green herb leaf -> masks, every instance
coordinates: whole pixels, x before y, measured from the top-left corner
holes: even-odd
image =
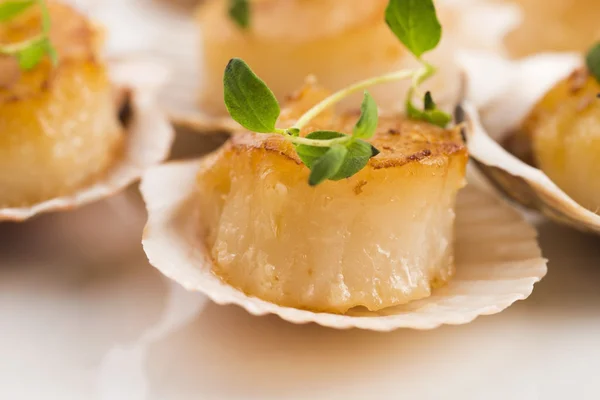
[[[309,185],[314,186],[334,176],[340,169],[344,163],[348,150],[344,145],[337,144],[327,149],[326,153],[315,162],[311,170],[311,173],[309,177]]]
[[[365,90],[363,101],[361,105],[361,115],[353,131],[352,137],[366,139],[371,138],[375,133],[378,123],[378,111],[376,102],[370,94]]]
[[[58,63],[58,54],[56,50],[50,40],[50,35],[52,20],[51,22],[50,13],[47,4],[44,0],[38,0],[39,2],[42,13],[42,28],[47,40],[46,45],[47,48],[46,51],[53,65],[56,66]]]
[[[433,124],[442,128],[445,128],[452,120],[452,116],[444,111],[437,109],[429,111],[426,112],[426,120]]]
[[[248,0],[229,0],[230,3],[229,8],[229,15],[238,26],[244,29],[248,28],[250,24],[250,6]]]
[[[600,41],[591,48],[586,57],[586,63],[589,70],[596,79],[600,82]]]
[[[33,69],[42,59],[48,52],[49,48],[49,41],[46,39],[42,39],[21,50],[17,55],[18,62],[21,69],[27,71]]]
[[[352,176],[364,168],[367,164],[370,158],[376,156],[380,151],[367,142],[352,138],[346,145],[347,153],[344,158],[343,162],[338,171],[326,178],[335,181],[347,178]],[[313,170],[319,160],[326,155],[330,148],[304,145],[297,145],[296,150],[303,163],[310,169]],[[305,137],[317,140],[328,140],[348,136],[342,133],[330,131],[315,131]]]
[[[386,22],[392,31],[407,48],[419,59],[425,53],[435,48],[441,40],[442,30],[441,26],[437,17],[435,8],[432,0],[390,0],[386,9],[385,16]]]
[[[329,148],[327,147],[321,147],[305,145],[296,145],[296,151],[298,155],[304,164],[310,169],[312,169],[315,162],[325,154]],[[307,135],[306,138],[310,139],[319,140],[325,140],[334,139],[346,136],[345,134],[337,132],[331,131],[316,131]]]
[[[451,115],[448,114],[441,110],[439,110],[433,101],[429,92],[426,93],[424,101],[424,110],[420,110],[414,106],[412,102],[409,99],[406,104],[406,111],[408,116],[413,119],[426,121],[430,123],[443,128],[447,126],[452,119]]]
[[[288,131],[292,136],[297,137],[298,137],[300,133],[300,129],[296,128],[289,128]]]
[[[364,168],[367,164],[370,158],[379,154],[379,151],[369,143],[362,140],[353,140],[347,147],[348,152],[344,160],[344,162],[336,174],[329,178],[330,179],[335,181],[351,177]]]
[[[12,1],[8,1],[0,4],[0,22],[4,22],[13,18],[25,11],[26,9],[35,4],[36,0],[16,0]]]
[[[48,55],[55,66],[58,62],[58,55],[50,40],[50,35],[51,23],[49,11],[45,0],[14,0],[0,4],[0,22],[8,20],[16,16],[34,4],[38,4],[40,8],[42,20],[42,33],[32,38],[16,43],[8,45],[0,46],[0,54],[14,56],[16,57],[22,70],[30,70],[39,64],[46,54]]]
[[[231,117],[241,125],[247,129],[255,132],[266,133],[270,133],[274,132],[276,123],[280,113],[280,107],[273,93],[268,87],[249,67],[242,59],[234,58],[228,64],[225,70],[224,77],[224,97],[227,108]]]

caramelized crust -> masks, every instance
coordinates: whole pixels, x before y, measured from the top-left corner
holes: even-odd
[[[573,117],[587,112],[590,106],[597,102],[597,97],[600,92],[600,83],[592,76],[586,68],[581,68],[576,70],[567,78],[561,81],[546,94],[536,105],[523,124],[524,132],[529,135],[535,135],[539,130],[539,125],[550,116],[567,111],[572,110]]]
[[[370,141],[381,153],[370,160],[369,166],[376,169],[399,167],[411,163],[422,163],[431,164],[453,155],[459,155],[466,156],[466,149],[461,138],[459,129],[443,129],[425,122],[412,120],[402,116],[380,117],[377,133]],[[301,162],[294,149],[293,145],[280,136],[247,133],[236,135],[232,138],[230,146],[236,151],[255,150],[262,150],[278,153],[300,164]],[[303,135],[316,130],[331,130],[350,133],[359,116],[351,114],[347,114],[336,118],[331,123],[314,124],[304,130]]]

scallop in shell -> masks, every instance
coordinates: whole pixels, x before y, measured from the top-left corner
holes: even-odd
[[[236,133],[218,154],[212,167],[198,174],[197,189],[203,193],[199,206],[208,232],[203,236],[215,262],[213,271],[225,281],[246,293],[280,305],[311,310],[344,313],[349,309],[360,306],[375,311],[430,296],[432,289],[444,286],[454,275],[454,230],[456,194],[464,185],[467,154],[458,129],[443,129],[427,122],[410,120],[401,116],[379,117],[377,129],[369,143],[380,151],[360,171],[348,178],[325,182],[313,187],[308,184],[309,170],[301,162],[293,146],[281,136],[268,136],[242,132]],[[351,131],[357,119],[355,114],[340,114],[329,119],[313,120],[310,129],[301,130],[300,136],[316,130]],[[361,143],[355,142],[353,149],[364,148]],[[368,153],[374,150],[366,144]]]
[[[353,327],[379,331],[388,331],[400,328],[431,329],[444,324],[462,324],[470,322],[478,316],[498,313],[517,301],[530,296],[533,285],[546,274],[546,261],[541,258],[535,231],[520,214],[497,199],[471,186],[459,193],[457,208],[455,255],[456,274],[447,285],[434,291],[430,297],[374,312],[363,309],[352,309],[347,314],[318,313],[290,307],[284,307],[247,295],[224,282],[213,273],[213,262],[210,252],[203,243],[198,201],[203,194],[197,190],[196,179],[199,171],[209,168],[214,161],[214,154],[199,160],[169,163],[152,169],[145,174],[141,188],[150,215],[144,233],[143,245],[151,263],[164,274],[189,290],[202,292],[218,304],[236,304],[255,315],[275,314],[288,321],[299,324],[313,322],[330,327],[342,329]]]
[[[528,124],[532,124],[534,106],[546,95],[546,98],[539,103],[537,110],[553,104],[552,97],[562,93],[560,88],[568,83],[569,79],[578,79],[575,75],[568,77],[574,69],[581,65],[581,56],[568,54],[547,54],[535,56],[518,62],[502,60],[491,60],[491,64],[500,63],[511,73],[505,74],[504,89],[495,93],[486,104],[479,104],[481,120],[477,113],[476,107],[468,103],[459,108],[458,118],[465,121],[465,133],[470,154],[480,169],[501,193],[516,202],[526,207],[538,210],[551,219],[585,231],[600,233],[600,218],[594,205],[588,201],[580,204],[567,194],[565,189],[580,199],[587,198],[578,192],[580,186],[574,187],[568,183],[569,179],[562,179],[552,168],[551,155],[547,162],[551,165],[541,166],[556,178],[552,180],[546,173],[527,162],[531,155],[528,142],[523,145],[522,135],[517,134],[529,114]],[[486,85],[486,80],[479,76],[473,76],[471,89],[479,92],[490,90],[491,83]],[[586,105],[580,101],[576,104],[576,92],[570,94],[558,100],[573,103],[575,108]],[[582,147],[579,159],[585,159],[585,153],[594,150],[592,145],[587,150]],[[560,129],[570,129],[578,126],[571,122]],[[544,134],[550,135],[550,125],[545,128]],[[552,148],[549,143],[544,149]],[[548,95],[545,94],[557,84]],[[588,176],[581,170],[581,176]],[[498,142],[505,144],[503,148]],[[557,85],[562,79],[563,83]]]
[[[165,82],[168,74],[165,68],[159,64],[132,60],[112,61],[109,67],[111,79],[118,91],[128,93],[121,106],[122,117],[126,117],[127,121],[121,153],[109,165],[106,171],[90,183],[65,195],[22,206],[0,208],[0,220],[22,221],[41,213],[68,210],[108,197],[122,190],[139,179],[146,169],[159,163],[167,158],[174,138],[174,131],[167,118],[157,103],[157,91]]]
[[[222,82],[223,72],[229,60],[235,57],[244,59],[267,84],[280,102],[302,83],[307,73],[316,76],[323,85],[335,92],[355,82],[399,70],[418,67],[419,63],[398,40],[385,23],[384,14],[389,0],[324,0],[316,1],[294,0],[287,1],[269,0],[253,0],[249,1],[250,13],[250,25],[246,28],[240,28],[228,14],[229,1],[216,0],[200,5],[197,15],[198,26],[201,31],[202,55],[202,77],[199,98],[200,109],[213,117],[227,116],[223,98]],[[437,50],[430,55],[431,62],[440,66],[440,73],[429,82],[428,88],[436,93],[440,102],[452,101],[458,92],[457,67],[452,61],[453,41],[448,33]],[[371,88],[371,93],[383,109],[394,109],[403,106],[403,99],[397,94],[407,91],[411,81],[406,80]],[[360,101],[360,96],[351,96],[340,104],[340,109],[356,106]],[[442,18],[450,19],[450,13],[441,9],[439,13]]]
[[[313,322],[340,328],[353,326],[377,330],[389,330],[401,327],[431,328],[444,323],[467,323],[478,315],[499,312],[517,300],[528,296],[534,283],[545,275],[545,261],[541,259],[534,232],[518,213],[472,188],[460,193],[456,220],[456,194],[463,185],[467,156],[458,128],[446,129],[400,116],[382,116],[371,144],[382,151],[352,177],[309,187],[308,170],[299,160],[292,146],[280,136],[239,132],[222,148],[203,159],[158,167],[145,174],[141,187],[149,217],[142,242],[151,264],[190,290],[200,290],[218,303],[238,304],[255,314],[275,313],[292,322]],[[329,111],[316,118],[302,135],[314,130],[332,129],[343,132],[351,130],[357,116],[351,113],[337,114]],[[282,113],[283,119],[294,119],[309,102],[324,95],[324,90],[308,83]]]
[[[0,219],[23,220],[40,212],[74,207],[109,195],[137,179],[144,168],[163,160],[168,153],[173,133],[162,113],[156,109],[155,92],[166,79],[166,71],[160,66],[141,63],[116,63],[109,68],[100,50],[104,35],[102,29],[73,7],[59,1],[51,0],[46,3],[50,23],[49,38],[58,57],[54,64],[48,56],[26,69],[19,65],[18,58],[7,55],[0,56],[0,191]],[[29,7],[0,25],[0,43],[22,43],[40,34],[43,8]]]

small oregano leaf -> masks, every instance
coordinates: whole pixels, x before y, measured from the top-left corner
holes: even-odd
[[[327,149],[326,153],[315,162],[311,169],[311,173],[309,177],[309,185],[314,186],[336,175],[344,163],[348,150],[344,145],[337,144]]]
[[[48,52],[50,47],[47,38],[42,40],[38,41],[23,49],[17,54],[17,58],[19,65],[21,69],[27,71],[33,69],[42,59]]]
[[[316,161],[326,153],[329,148],[327,147],[321,147],[306,145],[296,145],[296,151],[298,155],[304,164],[311,170]],[[319,140],[325,140],[334,139],[346,136],[345,134],[337,132],[331,131],[316,131],[307,135],[306,138],[310,139]]]
[[[229,9],[228,11],[229,15],[236,24],[243,29],[247,29],[250,24],[250,5],[248,0],[229,0]]]
[[[362,140],[353,140],[347,147],[348,152],[340,169],[332,176],[328,179],[335,181],[351,177],[364,168],[367,164],[370,158],[380,153],[379,151],[370,144]]]
[[[377,129],[378,121],[378,111],[376,102],[370,94],[365,90],[363,101],[361,105],[361,115],[353,131],[353,137],[360,139],[367,139],[372,137]]]
[[[444,111],[437,109],[429,111],[426,112],[426,120],[431,123],[444,129],[452,120],[452,116]]]
[[[287,130],[292,136],[297,137],[298,137],[300,133],[300,129],[296,128],[291,128]]]
[[[413,119],[425,121],[440,127],[445,128],[452,119],[452,117],[448,114],[443,111],[436,108],[427,110],[419,110],[413,105],[411,101],[407,101],[406,106],[406,110],[408,117]],[[426,107],[431,105],[429,103]]]
[[[600,42],[598,42],[590,49],[586,57],[586,61],[587,67],[593,76],[600,82]]]
[[[333,181],[349,178],[364,168],[368,162],[370,158],[378,155],[380,151],[365,141],[353,138],[345,145],[347,152],[342,164],[336,173],[325,178]],[[320,159],[327,154],[330,148],[304,145],[297,145],[296,150],[303,163],[310,169],[313,170]],[[331,131],[317,131],[307,135],[307,138],[318,140],[328,140],[348,136],[342,133]],[[337,146],[344,146],[344,144],[336,145]]]
[[[280,113],[280,107],[273,93],[268,87],[250,68],[242,59],[234,58],[228,64],[225,70],[224,77],[224,98],[227,109],[232,118],[245,128],[252,131],[262,133],[270,133],[274,132],[276,123]]]
[[[419,59],[425,53],[435,48],[441,40],[442,28],[440,23],[437,17],[435,8],[432,0],[390,0],[386,9],[385,16],[386,22],[392,31],[405,46]]]
[[[9,20],[15,17],[23,12],[28,8],[34,4],[35,4],[36,0],[16,0],[12,1],[3,2],[0,6],[0,22],[4,22]]]

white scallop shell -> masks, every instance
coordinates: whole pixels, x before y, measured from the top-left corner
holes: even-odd
[[[239,125],[233,121],[226,115],[216,115],[204,112],[198,106],[198,91],[202,84],[202,54],[200,40],[200,30],[193,16],[195,7],[198,1],[177,1],[175,5],[171,0],[158,1],[138,0],[119,1],[121,0],[70,0],[106,25],[113,34],[109,37],[108,49],[117,54],[133,51],[150,56],[168,64],[173,73],[171,81],[161,92],[161,104],[168,113],[173,122],[178,125],[200,133],[209,133],[217,131],[231,131],[239,129]],[[456,23],[453,46],[499,50],[502,46],[502,37],[519,22],[520,11],[516,6],[491,0],[438,0],[439,3],[457,11],[460,21]],[[450,49],[446,49],[441,60],[437,60],[441,65],[451,63]],[[125,35],[134,31],[137,35]],[[443,102],[438,93],[438,102]],[[454,98],[454,93],[446,95]],[[122,40],[126,36],[128,41]]]
[[[280,306],[246,295],[223,282],[212,273],[212,260],[199,235],[201,229],[196,200],[201,194],[196,191],[196,176],[201,168],[210,168],[215,153],[199,160],[169,163],[151,169],[144,175],[141,186],[149,215],[143,238],[143,245],[150,262],[165,275],[189,290],[202,292],[217,304],[236,304],[254,315],[275,314],[287,321],[299,324],[314,322],[324,326],[342,329],[353,327],[378,331],[389,331],[400,328],[430,329],[445,324],[462,324],[470,322],[478,316],[499,313],[516,301],[527,298],[531,293],[534,285],[546,274],[546,261],[541,256],[534,228],[517,212],[496,198],[470,186],[459,194],[456,234],[456,275],[446,287],[435,290],[432,297],[376,312],[356,312],[343,315],[313,312]]]
[[[82,188],[70,195],[54,198],[26,207],[0,208],[0,220],[23,221],[41,213],[68,210],[108,197],[122,190],[139,179],[145,170],[165,160],[168,156],[174,137],[174,131],[166,116],[157,103],[157,91],[165,82],[168,74],[165,68],[158,64],[139,61],[126,61],[111,62],[109,66],[112,80],[116,86],[131,89],[132,119],[125,134],[125,144],[123,153],[100,179],[90,186]]]
[[[542,171],[527,164],[511,154],[496,142],[518,127],[535,104],[556,82],[565,77],[581,64],[581,55],[571,54],[541,54],[518,61],[508,61],[496,56],[477,55],[479,69],[471,68],[467,74],[470,78],[471,98],[477,99],[477,106],[467,103],[463,104],[466,127],[465,131],[470,155],[487,178],[506,196],[512,200],[527,207],[541,211],[544,215],[558,222],[586,231],[600,233],[600,216],[585,208],[572,199],[563,191]],[[481,114],[481,122],[476,109],[478,107]]]

